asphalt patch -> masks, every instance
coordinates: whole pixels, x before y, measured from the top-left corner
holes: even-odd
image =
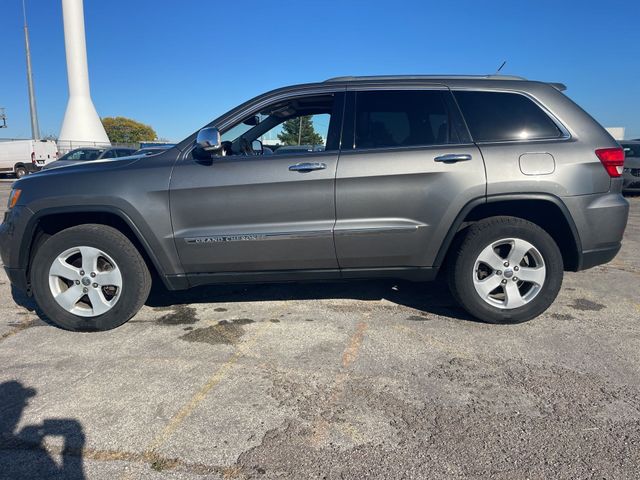
[[[227,310],[227,309],[222,307],[218,307],[213,310],[216,312],[226,312]]]
[[[551,316],[553,319],[565,321],[572,320],[576,319],[575,318],[575,317],[569,314],[553,313],[552,312]]]
[[[599,311],[605,308],[605,305],[582,298],[580,298],[575,300],[571,307],[577,310],[584,311]]]
[[[429,320],[429,318],[425,316],[411,315],[412,316],[408,316],[406,319],[410,321],[425,321]]]
[[[214,345],[219,344],[231,345],[237,343],[244,334],[246,330],[242,327],[255,322],[254,320],[246,318],[233,320],[223,320],[212,326],[192,330],[179,338],[186,341],[191,342],[205,343]]]
[[[184,305],[180,305],[175,307],[174,307],[172,312],[161,317],[157,321],[158,324],[165,325],[181,325],[192,324],[196,323],[198,319],[196,315],[196,310],[192,307]]]

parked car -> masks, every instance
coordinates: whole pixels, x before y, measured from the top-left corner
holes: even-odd
[[[0,253],[11,284],[33,296],[44,314],[55,324],[70,330],[106,330],[125,323],[145,303],[151,284],[151,272],[171,290],[218,283],[381,278],[433,281],[443,269],[454,297],[471,315],[491,323],[518,323],[534,318],[550,307],[561,287],[564,271],[584,270],[611,260],[619,251],[628,215],[629,203],[621,196],[624,151],[605,129],[561,92],[564,86],[504,76],[473,77],[395,76],[391,77],[343,77],[319,83],[286,87],[261,95],[219,117],[169,150],[155,156],[122,158],[89,166],[87,161],[20,179],[13,187],[4,223],[0,227]],[[263,157],[258,138],[273,138],[285,121],[311,115],[311,125],[326,125],[323,151],[298,151]]]
[[[142,148],[138,150],[133,153],[135,155],[154,155],[158,153],[164,152],[166,150],[172,147],[163,146],[160,146],[156,147],[148,147]]]
[[[625,152],[625,159],[623,173],[623,192],[634,193],[640,192],[640,141],[632,141],[628,142],[620,142]]]
[[[58,154],[57,144],[52,140],[0,140],[0,173],[14,174],[16,178],[21,178],[29,173],[37,171],[52,162],[56,161]]]
[[[111,159],[130,156],[134,154],[136,150],[131,148],[117,147],[110,148],[88,147],[73,149],[61,157],[56,161],[44,166],[43,169],[49,169],[62,167],[90,161]]]

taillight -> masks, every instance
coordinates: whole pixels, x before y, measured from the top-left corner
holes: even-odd
[[[622,176],[625,156],[623,148],[619,147],[620,148],[613,148],[597,149],[595,152],[597,156],[600,160],[610,177],[614,178]]]
[[[32,152],[31,155],[31,161],[33,165],[34,163],[34,166],[36,162],[35,157],[35,152]]]

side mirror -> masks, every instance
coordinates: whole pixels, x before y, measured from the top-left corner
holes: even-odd
[[[264,150],[262,142],[259,140],[254,140],[252,143],[252,150],[257,154],[258,154],[262,155],[264,152]]]
[[[197,135],[196,142],[196,146],[200,149],[206,152],[214,153],[222,149],[222,145],[220,133],[218,129],[214,127],[207,127],[200,130]]]

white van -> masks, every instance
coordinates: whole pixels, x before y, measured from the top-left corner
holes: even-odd
[[[58,150],[55,141],[51,140],[4,140],[0,139],[0,174],[14,174],[18,179],[29,173],[40,170],[43,166],[56,160],[58,155]]]

